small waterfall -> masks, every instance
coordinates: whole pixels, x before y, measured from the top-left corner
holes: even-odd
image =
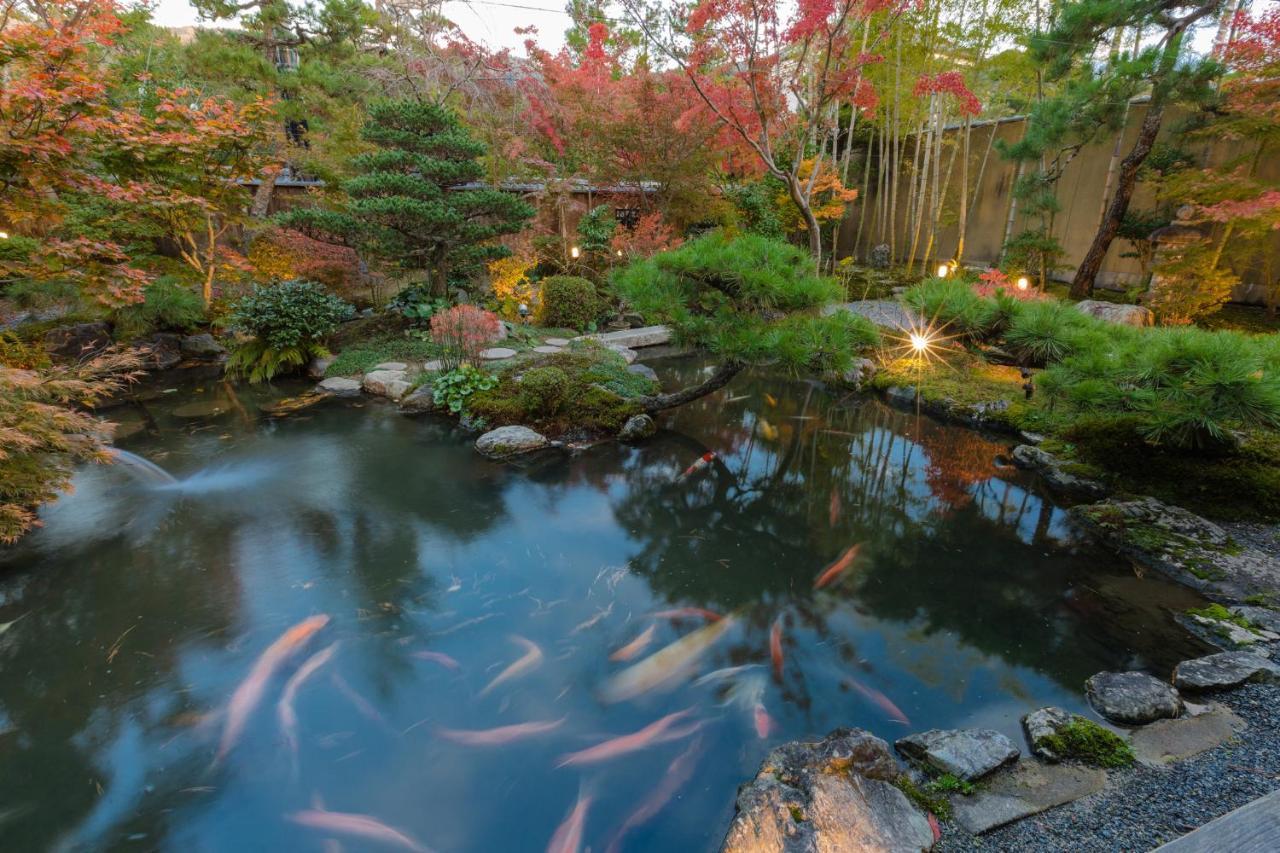
[[[117,448],[108,448],[109,452],[115,457],[117,463],[127,470],[137,479],[161,485],[173,485],[178,482],[173,476],[155,463],[128,451]]]

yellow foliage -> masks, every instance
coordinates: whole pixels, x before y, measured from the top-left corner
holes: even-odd
[[[813,182],[810,204],[812,212],[820,225],[835,222],[843,216],[846,205],[856,199],[858,190],[845,188],[835,169],[824,159]],[[780,210],[784,226],[789,231],[805,230],[804,219],[784,190],[777,197],[776,202]],[[814,161],[811,157],[802,162],[798,175],[802,182],[807,183],[813,171]]]
[[[512,321],[520,321],[518,308],[520,303],[525,303],[531,312],[536,311],[539,295],[538,288],[526,277],[537,262],[533,259],[519,254],[491,261],[487,266],[492,290],[498,313],[505,319]]]

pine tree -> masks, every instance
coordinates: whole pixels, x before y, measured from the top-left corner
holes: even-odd
[[[1087,296],[1108,249],[1119,230],[1135,188],[1140,167],[1150,153],[1170,107],[1179,104],[1196,106],[1208,103],[1213,97],[1212,82],[1221,69],[1213,60],[1186,61],[1181,52],[1191,26],[1218,13],[1225,0],[1071,0],[1058,7],[1055,20],[1047,31],[1030,39],[1031,55],[1046,67],[1046,80],[1065,82],[1059,94],[1041,103],[1048,115],[1071,115],[1060,141],[1075,133],[1078,140],[1088,141],[1098,121],[1110,126],[1122,125],[1125,108],[1134,96],[1150,93],[1146,112],[1133,146],[1119,164],[1112,197],[1088,252],[1078,267],[1071,286],[1073,297]],[[1099,70],[1095,70],[1097,46],[1117,44],[1117,36],[1128,30],[1143,33],[1148,45],[1128,53],[1113,49]],[[1034,113],[1029,136],[1035,129]]]
[[[413,100],[397,100],[373,103],[360,135],[377,149],[352,159],[356,176],[342,184],[348,200],[341,210],[299,209],[282,216],[282,223],[319,239],[352,246],[359,251],[395,263],[405,269],[429,271],[433,292],[445,296],[450,272],[468,272],[482,262],[502,257],[507,251],[492,238],[519,231],[534,214],[533,207],[516,196],[494,188],[467,186],[484,175],[479,159],[487,149],[460,125],[457,115],[445,106]]]

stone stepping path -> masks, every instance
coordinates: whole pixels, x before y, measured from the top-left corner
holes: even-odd
[[[1000,771],[987,779],[980,790],[971,796],[955,795],[950,798],[956,821],[965,829],[975,835],[1100,791],[1106,785],[1106,774],[1103,770],[1074,764],[1046,764],[1024,758],[1011,767]]]
[[[544,345],[555,347],[562,347],[566,346],[570,343],[569,339],[557,337],[551,337],[544,340]]]
[[[532,352],[543,354],[555,354],[563,351],[563,347],[551,345],[541,345],[533,348]]]
[[[511,358],[517,355],[517,351],[513,349],[502,347],[495,347],[486,349],[480,351],[479,355],[482,359],[493,361]]]

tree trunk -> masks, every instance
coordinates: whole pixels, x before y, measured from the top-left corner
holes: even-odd
[[[816,269],[820,267],[822,251],[822,238],[820,228],[802,188],[799,177],[793,174],[787,177],[788,188],[791,199],[798,209],[805,221],[808,234],[810,252]],[[815,161],[814,170],[818,170],[819,162]]]
[[[970,141],[972,120],[971,116],[966,116],[962,140],[960,191],[958,214],[959,220],[957,228],[957,246],[955,254],[955,260],[958,265],[962,264],[965,245],[965,236],[967,229]]]
[[[651,414],[660,411],[677,407],[712,393],[724,387],[747,366],[742,362],[730,361],[721,365],[712,376],[700,384],[674,392],[642,397],[638,401],[644,412]]]
[[[1111,243],[1116,235],[1136,187],[1138,170],[1151,151],[1162,123],[1164,108],[1163,104],[1152,101],[1141,126],[1135,145],[1121,163],[1118,174],[1115,195],[1108,208],[1104,219],[1088,251],[1078,267],[1070,287],[1070,296],[1078,299],[1087,297],[1092,294],[1095,279]]]

